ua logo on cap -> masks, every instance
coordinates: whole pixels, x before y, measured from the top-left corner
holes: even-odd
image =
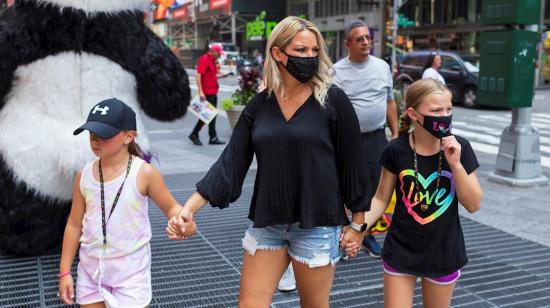
[[[101,111],[101,115],[106,115],[108,110],[110,109],[108,108],[110,107],[106,106],[102,108],[98,106],[100,105],[96,105],[93,110],[92,113],[93,114],[97,113],[95,112],[97,111]]]

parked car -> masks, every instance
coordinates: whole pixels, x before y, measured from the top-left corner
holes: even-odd
[[[253,57],[249,55],[240,55],[237,61],[237,69],[239,72],[241,68],[249,68],[247,67],[254,68],[259,67],[259,65],[256,59]]]
[[[453,101],[460,103],[466,107],[471,108],[476,107],[476,98],[478,86],[479,67],[473,64],[479,62],[479,56],[471,54],[463,54],[447,51],[437,51],[442,59],[442,65],[439,72],[444,78],[448,87],[451,91],[453,95]],[[399,59],[397,68],[395,71],[395,85],[404,92],[416,80],[421,79],[424,67],[428,60],[429,55],[435,51],[415,51],[404,54]]]

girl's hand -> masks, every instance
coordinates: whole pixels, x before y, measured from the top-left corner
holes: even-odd
[[[66,304],[74,304],[74,283],[71,275],[67,275],[60,278],[59,283],[59,296],[63,303]]]
[[[442,148],[444,152],[445,157],[449,165],[452,167],[460,163],[461,150],[461,146],[456,139],[455,136],[450,136],[442,138]]]
[[[362,243],[364,236],[364,232],[358,232],[348,227],[340,236],[340,247],[345,250],[347,255],[354,258],[357,254],[360,248],[359,243]]]
[[[348,242],[345,247],[346,255],[349,257],[356,257],[361,247],[360,243],[358,242]]]
[[[168,222],[166,229],[167,236],[172,240],[181,240],[185,239],[184,232],[183,233],[177,223],[177,218],[173,215]]]
[[[196,225],[193,219],[187,223],[184,219],[183,226],[178,221],[178,217],[174,216],[168,222],[166,230],[168,237],[173,240],[182,240],[195,234],[196,230]]]

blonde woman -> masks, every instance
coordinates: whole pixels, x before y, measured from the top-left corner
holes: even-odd
[[[197,192],[190,197],[178,217],[169,221],[167,230],[171,238],[179,238],[184,221],[189,222],[197,211],[208,202],[215,207],[224,208],[240,196],[242,184],[254,155],[257,159],[258,167],[249,216],[251,223],[242,240],[244,250],[239,307],[269,307],[278,282],[287,266],[292,262],[297,282],[302,307],[329,307],[328,301],[336,264],[342,255],[341,244],[363,240],[364,213],[367,209],[363,189],[367,187],[361,155],[361,138],[357,117],[351,104],[344,92],[331,84],[332,64],[326,53],[326,46],[318,29],[311,22],[292,16],[286,18],[275,27],[267,44],[265,71],[266,89],[256,95],[245,108],[234,130],[231,140],[219,159],[201,181],[197,183]],[[345,211],[344,204],[353,212],[351,227],[342,234],[342,226],[350,223]]]

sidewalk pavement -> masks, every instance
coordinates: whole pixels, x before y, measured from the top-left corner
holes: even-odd
[[[488,182],[485,175],[491,170],[489,157],[480,155],[480,180],[485,193],[482,209],[473,215],[463,212],[461,218],[469,259],[453,295],[452,307],[550,307],[550,244],[547,240],[550,210],[547,204],[550,197],[550,188],[513,188]],[[174,242],[167,239],[164,231],[166,219],[157,206],[151,206],[150,213],[153,235],[151,243],[153,257],[152,266],[153,298],[150,307],[236,307],[237,303],[242,256],[241,239],[249,223],[246,217],[252,192],[255,172],[254,166],[245,180],[242,197],[227,209],[220,210],[207,206],[196,215],[199,230],[197,235],[183,242]],[[194,192],[194,183],[201,178],[223,150],[223,146],[204,145],[200,147],[192,145],[186,137],[196,121],[190,114],[183,120],[168,124],[146,121],[152,148],[158,159],[156,164],[165,176],[166,183],[180,203]],[[15,258],[0,255],[0,307],[62,307],[56,295],[59,254],[30,258]],[[331,296],[331,307],[383,307],[383,276],[380,261],[362,252],[359,257],[338,264]],[[296,292],[284,294],[276,292],[271,307],[300,307]],[[227,121],[220,117],[218,124],[219,137],[228,140],[230,133]],[[413,307],[421,307],[421,292],[417,283]],[[200,136],[206,141],[206,127]],[[381,244],[383,236],[376,236]]]

